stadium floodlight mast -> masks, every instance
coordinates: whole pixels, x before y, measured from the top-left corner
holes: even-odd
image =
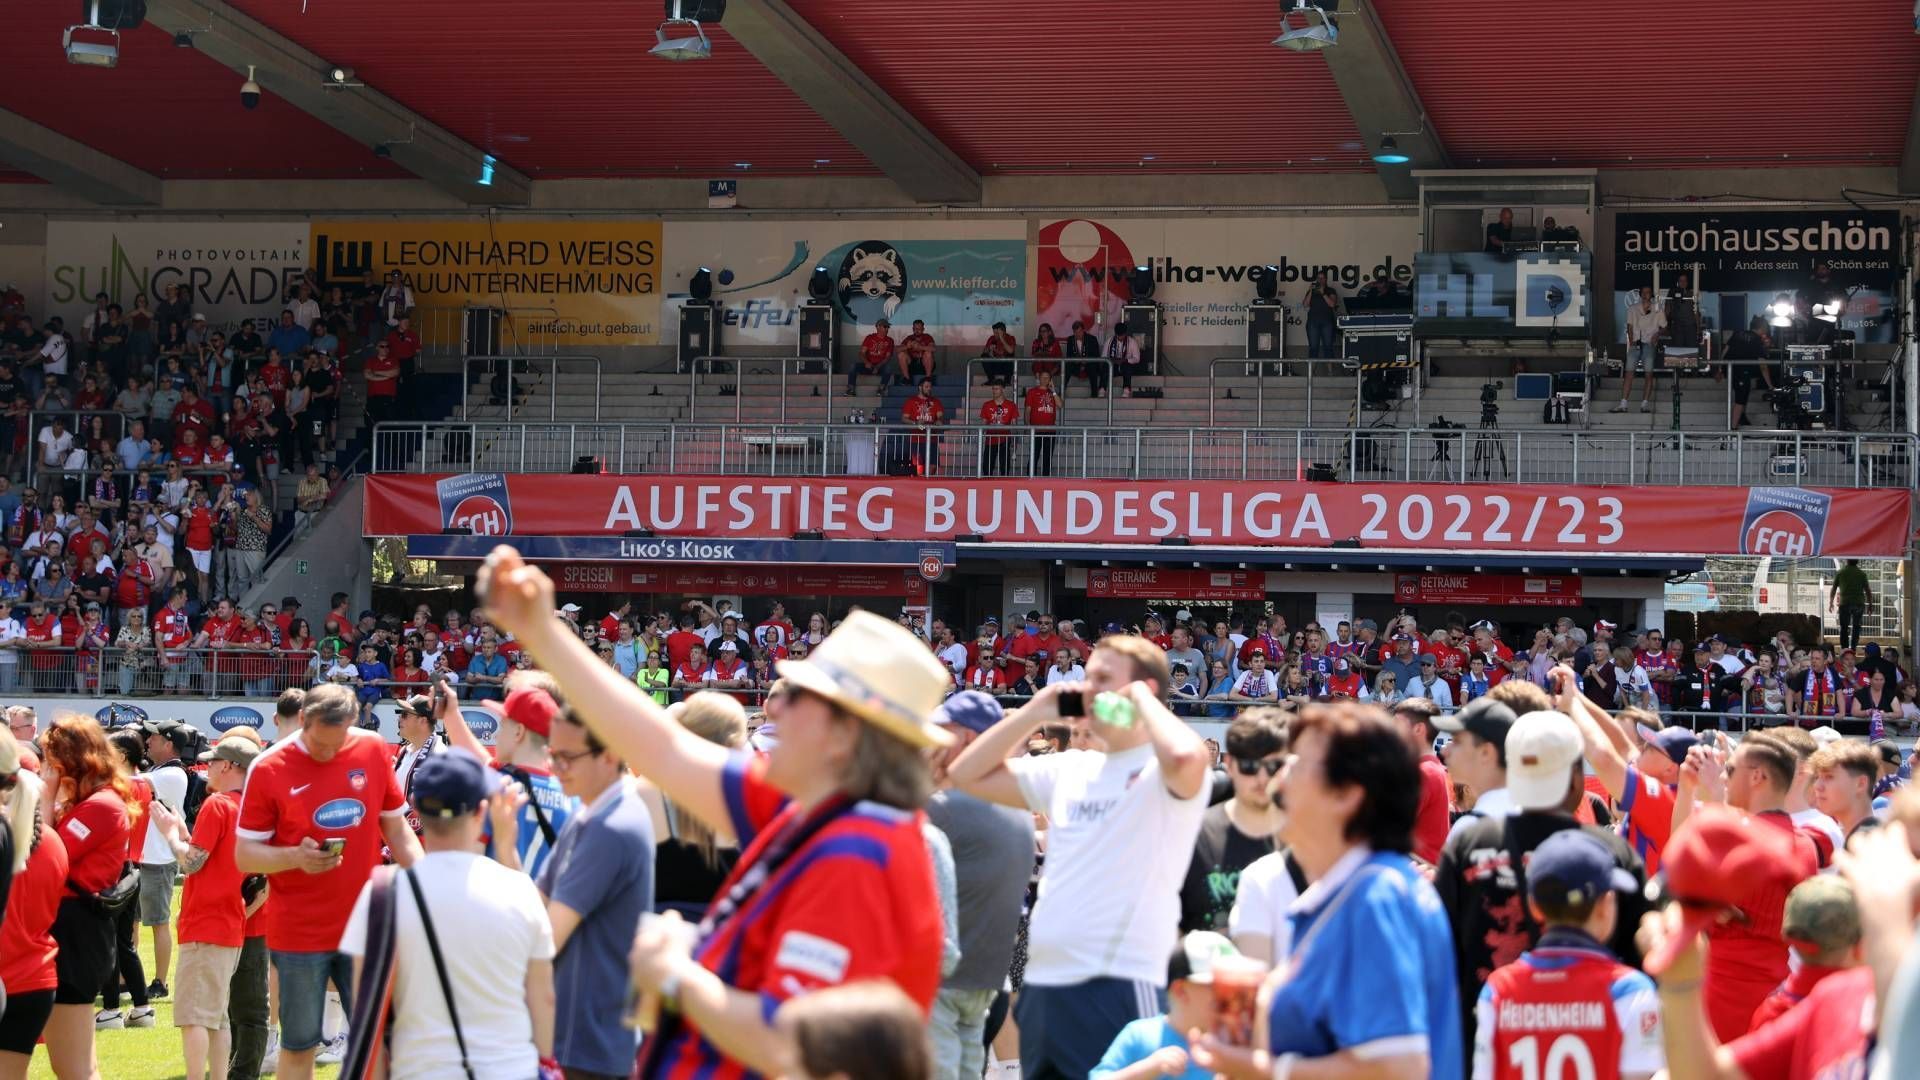
[[[1293,51],[1302,52],[1318,51],[1338,44],[1338,22],[1333,13],[1337,10],[1339,0],[1280,0],[1283,31],[1271,44]],[[1289,17],[1296,11],[1307,11],[1305,25],[1296,29],[1288,25]]]
[[[656,45],[649,50],[650,54],[671,61],[703,60],[711,57],[712,43],[705,33],[703,24],[720,22],[724,14],[725,0],[666,0],[666,18],[656,30]]]

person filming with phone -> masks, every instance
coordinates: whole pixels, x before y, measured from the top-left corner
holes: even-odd
[[[1049,820],[1047,863],[1030,923],[1028,963],[1016,1007],[1022,1074],[1028,1080],[1087,1077],[1126,1025],[1166,1011],[1167,960],[1179,934],[1180,896],[1208,800],[1210,756],[1202,739],[1164,704],[1171,680],[1166,652],[1145,637],[1111,634],[1101,640],[1086,664],[1086,680],[1054,683],[975,740],[947,769],[956,787],[977,798],[1046,815]],[[1088,723],[1106,750],[1009,757],[1049,723]]]
[[[383,844],[400,866],[412,866],[422,850],[405,816],[406,804],[385,743],[377,732],[356,728],[359,707],[352,688],[328,684],[307,692],[300,715],[300,732],[265,749],[250,768],[241,797],[235,857],[239,872],[269,874],[273,899],[267,908],[268,948],[279,980],[281,1041],[278,1076],[298,1080],[310,1078],[320,1045],[328,982],[332,982],[350,1013],[352,989],[351,959],[337,950],[359,892],[382,860]]]

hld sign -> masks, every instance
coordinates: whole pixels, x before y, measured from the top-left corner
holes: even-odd
[[[1422,333],[1500,336],[1520,330],[1581,330],[1587,323],[1588,254],[1584,253],[1529,254],[1515,258],[1479,253],[1422,254],[1416,257],[1416,321]]]

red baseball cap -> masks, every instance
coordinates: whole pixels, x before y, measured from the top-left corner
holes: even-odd
[[[481,703],[482,708],[500,718],[518,723],[543,738],[550,737],[553,719],[561,710],[553,698],[544,690],[536,687],[522,686],[510,692],[503,703],[489,700]]]
[[[1669,967],[1677,954],[1699,934],[1718,922],[1727,911],[1756,910],[1770,897],[1784,898],[1808,873],[1791,831],[1725,807],[1708,805],[1699,807],[1661,855],[1666,894],[1682,907],[1681,927],[1644,958],[1643,970],[1657,977]]]

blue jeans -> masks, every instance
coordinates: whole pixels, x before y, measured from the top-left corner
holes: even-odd
[[[1330,318],[1322,320],[1309,320],[1306,327],[1309,346],[1309,358],[1318,359],[1331,359],[1339,357],[1337,324]]]
[[[301,953],[273,950],[270,955],[279,978],[280,998],[281,1044],[283,1049],[296,1052],[312,1050],[322,1045],[327,986],[330,980],[341,997],[342,1006],[350,1015],[352,1008],[352,957],[336,952]]]

